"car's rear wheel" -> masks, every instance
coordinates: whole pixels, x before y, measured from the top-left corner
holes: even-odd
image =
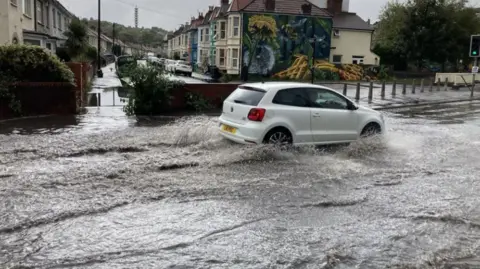
[[[287,129],[283,128],[276,128],[267,133],[267,134],[264,139],[264,143],[282,146],[285,145],[289,145],[293,143],[293,139],[291,134]]]
[[[375,123],[368,123],[363,129],[361,133],[361,137],[369,137],[380,134],[381,133],[381,129],[380,125],[379,125]]]

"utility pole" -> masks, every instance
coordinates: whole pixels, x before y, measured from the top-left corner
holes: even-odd
[[[98,16],[97,35],[97,66],[98,68],[97,73],[97,77],[101,78],[103,77],[103,73],[101,69],[101,57],[100,53],[101,49],[101,0],[98,0]]]
[[[112,55],[113,53],[116,57],[118,55],[115,55],[115,23],[113,23],[112,30],[112,38],[113,42],[112,47]]]

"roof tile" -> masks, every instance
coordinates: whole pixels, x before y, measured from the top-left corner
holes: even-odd
[[[265,7],[265,0],[251,0],[249,4],[244,7],[241,11],[254,12],[261,12],[276,13],[287,14],[304,15],[302,11],[302,5],[307,4],[311,4],[308,0],[275,0],[275,11],[267,11]],[[326,9],[319,8],[318,6],[312,4],[312,9],[310,15],[316,16],[327,17],[333,17]],[[235,0],[238,1],[242,0]]]

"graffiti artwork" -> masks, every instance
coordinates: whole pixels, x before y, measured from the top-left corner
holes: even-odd
[[[332,23],[331,19],[325,18],[285,15],[267,14],[244,14],[243,21],[243,65],[247,66],[250,74],[254,74],[289,78],[306,79],[311,73],[308,71],[312,65],[320,67],[320,65],[331,68],[331,65],[326,65],[330,52],[330,47]],[[316,59],[313,63],[311,59]]]

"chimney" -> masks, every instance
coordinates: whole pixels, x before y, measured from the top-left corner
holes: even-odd
[[[369,25],[371,25],[371,22],[369,18],[367,21],[368,26]]]
[[[225,5],[229,5],[229,0],[220,0],[220,6]]]
[[[327,0],[327,10],[333,15],[341,13],[342,11],[343,0]]]
[[[214,6],[209,6],[209,11],[213,11]]]
[[[312,4],[310,3],[306,4],[304,4],[301,6],[302,12],[303,14],[307,15],[311,15],[312,8]]]
[[[265,2],[265,10],[268,11],[275,11],[275,0],[264,0]]]

